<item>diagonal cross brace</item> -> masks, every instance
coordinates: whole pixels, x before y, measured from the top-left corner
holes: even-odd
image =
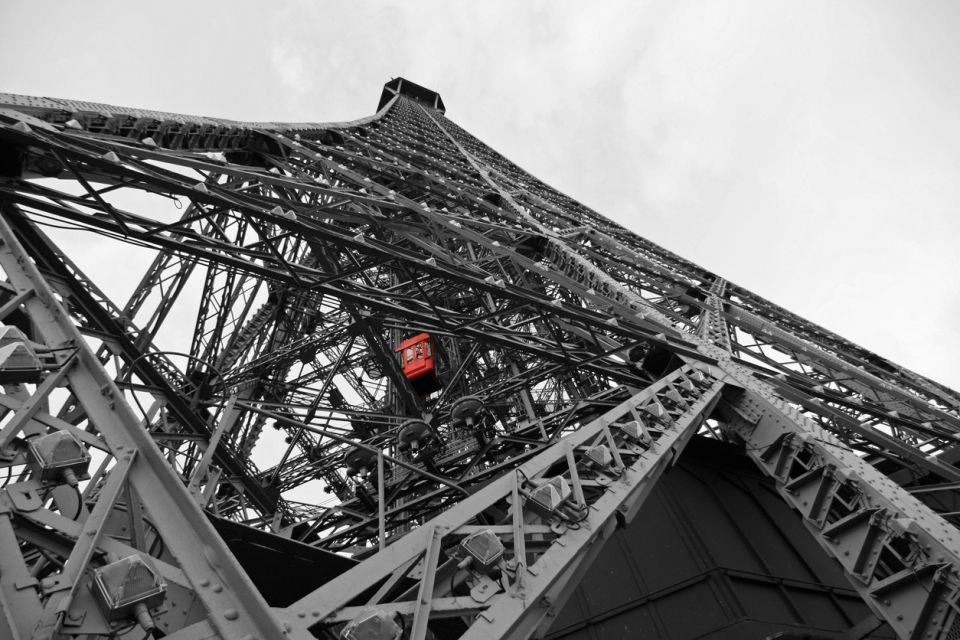
[[[174,555],[207,611],[210,624],[222,638],[248,635],[265,640],[280,640],[285,637],[263,599],[164,458],[148,433],[140,427],[138,420],[111,378],[84,340],[68,314],[17,239],[6,219],[0,219],[0,267],[17,291],[33,290],[36,294],[25,300],[24,307],[46,345],[72,344],[77,348],[76,363],[67,374],[67,383],[115,458],[136,450],[138,463],[129,469],[129,484],[140,497],[170,552]]]
[[[960,612],[955,604],[960,596],[960,543],[954,527],[864,460],[834,436],[773,393],[769,387],[750,376],[745,369],[727,360],[720,363],[732,382],[719,409],[727,433],[745,442],[747,454],[775,481],[781,497],[802,515],[805,524],[826,552],[840,563],[852,585],[877,616],[887,621],[902,639],[941,638],[941,633],[960,624]]]
[[[594,480],[592,489],[601,488],[601,495],[587,507],[582,526],[564,529],[552,546],[527,566],[521,558],[514,558],[517,575],[509,591],[494,596],[475,619],[467,637],[527,637],[545,624],[575,587],[567,580],[577,575],[582,559],[591,557],[620,521],[629,521],[660,476],[676,458],[718,400],[722,383],[707,376],[687,407],[661,431],[658,441],[617,470],[618,476],[605,488]],[[637,410],[656,400],[658,394],[667,392],[696,372],[691,366],[672,373],[626,400],[518,467],[517,472],[504,475],[352,569],[286,608],[285,619],[291,626],[309,628],[319,620],[329,624],[343,617],[337,612],[349,607],[353,595],[374,586],[414,559],[427,556],[436,549],[438,531],[458,532],[489,506],[511,496],[514,506],[520,503],[515,477],[535,478],[557,463],[565,463],[571,450],[591,443],[608,441],[609,426],[621,420],[632,418]],[[422,618],[421,597],[416,603],[385,604],[385,609],[413,613],[419,610],[418,623]],[[513,536],[538,530],[526,523],[518,529],[516,515],[511,517]],[[524,543],[514,540],[515,549],[524,554]],[[422,584],[418,593],[422,596],[430,591]],[[433,573],[429,565],[423,574]],[[531,515],[524,512],[524,521]]]

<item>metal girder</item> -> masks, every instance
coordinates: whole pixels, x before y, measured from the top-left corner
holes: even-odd
[[[717,279],[710,288],[710,295],[708,299],[709,306],[701,317],[698,335],[707,341],[717,345],[727,351],[731,351],[730,329],[726,322],[723,312],[723,304],[722,300],[726,286],[726,281],[722,279]]]
[[[747,369],[723,358],[718,365],[735,385],[727,388],[719,412],[725,430],[744,442],[747,454],[775,481],[782,497],[803,516],[806,525],[826,552],[841,564],[854,586],[877,616],[885,620],[903,638],[950,638],[960,626],[960,539],[955,528],[856,454],[837,437],[814,422],[777,395],[770,386],[758,381]]]
[[[438,94],[398,78],[387,85],[377,115],[348,123],[244,123],[0,93],[0,201],[5,215],[0,266],[11,282],[0,286],[0,320],[23,331],[25,348],[38,350],[30,375],[0,394],[0,465],[18,477],[4,488],[0,521],[0,633],[28,635],[38,619],[46,636],[67,628],[75,636],[113,633],[81,581],[119,556],[149,557],[168,584],[169,607],[153,611],[170,638],[230,637],[241,624],[255,637],[277,637],[276,615],[293,634],[331,636],[375,609],[384,625],[404,626],[412,637],[528,637],[544,630],[613,527],[628,520],[659,475],[694,432],[739,442],[771,476],[868,602],[904,637],[941,637],[954,629],[957,573],[950,520],[959,513],[960,395],[818,327],[611,222],[532,177],[446,118]],[[357,559],[355,568],[270,614],[199,509]],[[126,305],[115,304],[39,227],[51,221],[159,252]],[[68,433],[95,459],[76,489],[46,477],[29,454],[32,440],[50,433]],[[429,333],[437,380],[415,385],[393,351],[404,338]],[[164,346],[185,307],[196,320],[184,349]],[[475,535],[504,554],[488,566],[467,551]],[[553,512],[532,496],[564,491],[546,481],[571,485]],[[884,474],[945,515],[931,513]],[[130,211],[129,191],[152,203]]]
[[[214,150],[241,149],[260,131],[278,130],[305,136],[324,130],[363,125],[376,120],[379,114],[346,123],[284,123],[237,121],[221,118],[201,117],[144,109],[137,109],[93,102],[0,93],[0,106],[31,117],[35,122],[43,124],[48,120],[57,124],[98,133],[123,136],[139,140],[149,137],[158,145],[170,148]],[[385,100],[380,111],[388,110],[394,100]]]
[[[55,572],[36,585],[22,584],[19,589],[33,591],[33,601],[44,608],[31,637],[42,638],[54,636],[73,619],[71,606],[88,578],[107,515],[117,505],[122,486],[128,485],[145,502],[145,509],[164,544],[179,565],[189,587],[206,610],[209,622],[223,638],[245,635],[279,639],[284,635],[272,618],[264,602],[165,460],[77,329],[65,309],[24,250],[6,219],[0,221],[0,266],[17,292],[33,292],[21,306],[36,328],[38,343],[61,355],[59,364],[64,365],[70,351],[77,360],[66,374],[66,383],[89,419],[89,429],[99,437],[115,462],[96,498],[96,503],[77,537],[61,572]],[[27,484],[8,485],[2,493],[6,514],[32,513],[46,509],[40,497],[51,487],[33,479]],[[21,550],[16,545],[0,548],[0,553],[14,563]]]
[[[100,331],[110,336],[128,362],[130,367],[161,392],[171,414],[185,430],[197,435],[208,436],[209,429],[182,397],[171,388],[171,383],[160,369],[154,365],[148,349],[138,348],[127,334],[119,330],[117,322],[92,297],[88,288],[83,286],[81,279],[75,272],[71,272],[59,258],[59,254],[48,240],[38,230],[0,202],[0,206],[8,217],[11,234],[15,226],[17,233],[31,241],[32,252],[28,254],[37,262],[53,272],[69,293],[71,303],[82,307],[87,321]],[[272,509],[273,502],[254,479],[243,463],[226,448],[219,448],[215,454],[218,462],[243,484],[252,501],[264,510]]]
[[[349,621],[365,607],[350,604],[356,594],[376,586],[397,572],[420,571],[419,586],[407,588],[398,600],[375,599],[364,604],[366,608],[413,616],[412,638],[423,638],[428,615],[443,618],[455,615],[463,620],[462,638],[527,638],[548,624],[574,585],[570,582],[614,527],[629,522],[661,473],[670,465],[716,403],[722,386],[712,374],[690,367],[678,370],[621,403],[431,520],[348,572],[283,610],[291,627],[312,630]],[[504,584],[498,585],[481,571],[458,567],[459,542],[476,531],[488,530],[506,540],[502,566]],[[548,514],[531,506],[532,494],[555,478],[563,478],[581,502],[575,518],[564,515],[560,509]],[[473,524],[477,515],[500,504],[506,505],[507,521],[486,527]],[[598,446],[613,454],[609,464],[598,465],[589,454]],[[627,422],[646,430],[651,439],[639,440],[634,432],[624,431]],[[675,407],[655,421],[651,407],[665,405]],[[443,547],[445,562],[436,561]],[[456,595],[465,589],[470,597]]]

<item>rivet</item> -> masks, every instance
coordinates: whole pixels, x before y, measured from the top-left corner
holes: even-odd
[[[216,593],[220,593],[223,589],[223,587],[221,585],[217,584],[212,587],[212,590]]]
[[[210,585],[210,580],[206,578],[202,578],[199,582],[200,587],[206,587]]]
[[[234,609],[228,609],[224,611],[224,617],[228,620],[236,620],[239,616],[238,612]]]

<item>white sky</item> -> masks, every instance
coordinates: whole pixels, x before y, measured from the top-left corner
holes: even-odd
[[[348,120],[373,113],[383,82],[398,74],[441,92],[452,119],[546,182],[656,242],[880,354],[960,389],[960,259],[956,248],[960,232],[960,4],[954,1],[724,2],[683,0],[608,2],[586,12],[584,2],[193,2],[61,2],[5,0],[0,5],[0,90],[238,119],[304,121]]]

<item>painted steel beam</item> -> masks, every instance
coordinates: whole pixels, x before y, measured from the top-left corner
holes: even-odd
[[[41,345],[62,355],[60,365],[70,352],[76,360],[65,376],[67,385],[90,419],[89,427],[101,440],[115,462],[96,498],[96,503],[61,570],[36,585],[24,584],[18,589],[32,591],[34,602],[44,607],[33,637],[51,638],[74,619],[72,606],[83,592],[81,583],[92,567],[106,515],[116,506],[121,487],[127,484],[143,502],[145,509],[164,544],[178,564],[196,598],[206,611],[208,622],[223,639],[244,636],[279,640],[285,636],[261,597],[164,458],[74,324],[58,298],[29,257],[6,219],[0,219],[0,267],[17,292],[33,292],[21,306],[36,328]],[[3,493],[8,514],[28,513],[46,509],[34,492],[44,494],[50,488],[34,478],[34,487],[8,486]],[[4,544],[0,554],[15,564],[21,548]]]
[[[401,79],[388,83],[377,115],[342,125],[229,122],[68,101],[0,96],[0,146],[4,159],[0,198],[22,248],[0,260],[14,285],[3,287],[0,317],[40,328],[39,386],[11,388],[0,399],[0,438],[12,469],[29,462],[27,439],[51,432],[69,433],[104,461],[77,497],[68,486],[47,487],[31,470],[5,490],[0,523],[0,554],[13,534],[25,547],[0,556],[0,611],[25,603],[0,632],[24,634],[30,618],[42,619],[46,636],[69,622],[76,633],[101,633],[104,620],[72,616],[88,594],[77,580],[119,549],[104,532],[115,517],[129,523],[131,548],[143,556],[150,540],[183,534],[157,562],[178,605],[196,600],[203,615],[171,623],[169,636],[186,640],[229,633],[216,607],[232,596],[230,624],[253,623],[265,609],[221,545],[198,554],[198,539],[207,535],[197,503],[238,520],[364,558],[354,569],[287,608],[272,611],[295,633],[332,636],[373,611],[383,625],[402,623],[412,636],[527,637],[545,628],[614,523],[626,520],[695,429],[746,442],[749,454],[779,482],[784,499],[801,510],[826,552],[846,566],[860,593],[906,638],[953,634],[956,602],[955,528],[878,473],[881,468],[909,486],[941,476],[937,495],[957,496],[953,446],[960,421],[957,393],[884,360],[629,232],[538,181],[446,118],[438,95]],[[125,308],[111,303],[34,225],[50,218],[162,251]],[[178,304],[189,276],[207,276],[187,366],[182,372],[150,344]],[[392,346],[415,332],[430,333],[450,374],[438,395],[421,397],[393,358]],[[116,194],[131,191],[190,202],[185,213],[127,212]],[[439,436],[429,457],[402,449],[398,431],[409,418],[421,419]],[[102,365],[112,353],[121,354],[115,373],[127,391],[166,399],[137,417],[125,404]],[[269,422],[289,439],[264,472],[251,464]],[[239,586],[211,596],[202,571],[222,562]],[[562,479],[571,489],[558,511],[547,510],[532,497]],[[310,497],[310,505],[276,496],[324,482],[337,500]],[[190,486],[159,490],[145,479],[168,478],[153,466],[169,463]],[[66,340],[105,340],[98,354],[54,352]],[[346,472],[347,455],[359,451],[376,456],[376,470]],[[78,402],[57,412],[45,406],[64,380]],[[489,550],[504,545],[501,558],[468,559],[472,535]],[[192,412],[229,401],[230,411],[208,421]],[[464,395],[480,405],[483,415],[453,415]],[[59,513],[37,503],[37,492],[48,489]],[[726,400],[705,425],[723,384]],[[25,568],[51,581],[22,581]],[[128,461],[116,444],[138,448]],[[278,630],[266,617],[266,636]]]
[[[92,296],[89,288],[83,286],[81,273],[71,271],[64,262],[59,259],[59,253],[48,239],[36,228],[15,211],[0,203],[10,229],[29,241],[31,250],[26,255],[55,274],[69,293],[72,304],[82,307],[86,320],[105,334],[110,335],[129,365],[159,390],[171,412],[185,429],[197,435],[209,437],[210,431],[196,413],[172,387],[171,381],[167,380],[162,371],[148,358],[150,351],[137,347],[133,340],[121,330],[116,320]],[[272,512],[276,505],[265,493],[248,466],[227,448],[219,448],[215,453],[217,462],[242,484],[253,502],[265,512]]]
[[[722,385],[713,372],[685,366],[608,411],[384,549],[377,554],[283,610],[285,620],[292,628],[320,632],[323,628],[342,623],[363,612],[379,611],[412,616],[412,638],[424,638],[428,619],[458,616],[463,620],[462,638],[527,638],[547,626],[574,587],[573,579],[616,526],[629,522],[660,475],[670,466],[719,400]],[[498,582],[474,562],[464,564],[464,539],[480,530],[498,536],[504,549],[495,572],[502,576]],[[352,603],[356,596],[397,574],[418,573],[417,586],[406,590],[400,599],[375,599],[363,606]],[[545,513],[534,497],[551,481],[565,484],[564,508]],[[509,514],[502,526],[477,524],[476,516],[500,504]],[[442,547],[445,562],[436,562]],[[574,508],[574,517],[562,512]]]
[[[870,608],[896,631],[899,637],[913,640],[951,638],[960,627],[960,538],[957,529],[864,460],[830,432],[819,426],[751,375],[748,370],[727,360],[719,364],[735,385],[727,388],[719,412],[726,432],[744,442],[747,454],[775,481],[782,498],[803,516],[805,524],[827,554],[836,559]]]

